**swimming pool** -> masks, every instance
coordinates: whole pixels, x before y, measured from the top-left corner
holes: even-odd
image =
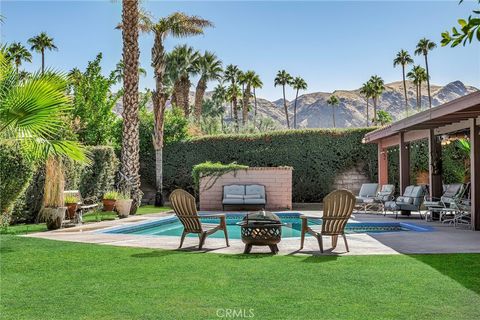
[[[103,232],[103,233],[143,235],[166,236],[181,236],[183,230],[183,226],[175,216],[171,216],[150,222],[112,229]],[[366,223],[354,222],[349,222],[346,227],[345,233],[374,233],[397,232],[410,231],[421,232],[432,231],[429,228],[409,223],[399,222],[370,222]],[[283,212],[276,212],[283,224],[282,231],[282,238],[293,238],[301,236],[301,213]],[[229,238],[234,239],[241,239],[240,228],[237,223],[241,221],[246,213],[228,213],[226,216],[227,227]],[[215,223],[220,220],[217,218],[201,218],[203,222]],[[223,231],[219,231],[210,236],[214,238],[224,238]],[[309,224],[321,224],[321,220],[309,220]],[[187,236],[198,237],[194,233]]]

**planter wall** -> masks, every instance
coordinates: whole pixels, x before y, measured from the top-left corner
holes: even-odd
[[[259,184],[264,185],[266,189],[267,199],[266,209],[271,210],[292,210],[292,168],[288,167],[253,167],[246,169],[238,170],[234,172],[227,173],[219,177],[202,177],[200,180],[199,192],[200,202],[200,210],[222,210],[222,194],[224,185],[237,184]]]

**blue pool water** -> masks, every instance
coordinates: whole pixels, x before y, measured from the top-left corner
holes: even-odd
[[[104,232],[106,233],[167,236],[181,236],[183,230],[183,226],[176,217],[169,217],[146,223],[142,223],[130,226],[113,229]],[[422,226],[415,225],[410,223],[396,222],[379,222],[357,223],[352,222],[347,224],[345,233],[373,233],[394,232],[411,231],[424,232],[430,230]],[[301,224],[300,213],[292,213],[276,213],[280,218],[283,224],[282,229],[282,238],[287,238],[300,237],[301,233]],[[227,227],[229,238],[234,239],[241,239],[240,228],[237,223],[241,221],[246,213],[230,213],[226,215]],[[209,223],[218,223],[219,218],[201,218],[202,222]],[[219,231],[209,237],[224,238],[223,232]],[[309,220],[309,224],[321,224],[321,220]],[[187,236],[198,237],[194,233]]]

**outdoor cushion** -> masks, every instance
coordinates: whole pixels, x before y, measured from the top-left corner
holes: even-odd
[[[266,200],[264,199],[246,199],[242,200],[245,201],[242,203],[247,204],[265,204],[266,202]]]
[[[373,197],[377,194],[378,184],[376,183],[365,183],[367,184],[362,184],[358,197],[363,198],[361,197],[365,197],[370,198],[368,197]]]
[[[225,198],[222,200],[222,204],[244,204],[244,200],[243,199],[229,198]]]
[[[242,195],[242,197],[245,193],[245,186],[243,185],[227,185],[229,186],[224,186],[224,195],[230,194],[231,195],[235,194],[236,195]]]
[[[245,195],[260,195],[261,198],[265,198],[265,187],[261,185],[246,185],[245,190]]]
[[[398,208],[398,207],[395,201],[388,201],[386,202],[385,203],[385,209],[388,210],[394,211],[399,209]]]
[[[397,203],[411,203],[409,204],[413,203],[414,198],[407,196],[401,196],[397,198]]]
[[[225,198],[238,199],[243,199],[244,196],[239,194],[227,194],[226,193]]]
[[[248,194],[242,197],[245,199],[261,199],[261,195],[259,194]]]

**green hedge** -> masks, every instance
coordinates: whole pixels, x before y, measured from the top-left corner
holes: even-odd
[[[34,169],[34,164],[23,156],[20,148],[4,144],[0,144],[0,225],[8,224],[10,221],[10,210],[15,201],[21,196],[31,179]]]
[[[192,170],[195,165],[206,161],[228,163],[236,162],[240,164],[255,167],[289,166],[293,167],[293,199],[298,202],[309,201],[319,201],[332,190],[333,182],[336,174],[359,164],[363,165],[364,172],[374,181],[377,177],[377,150],[376,145],[362,144],[361,141],[365,134],[373,129],[366,128],[356,129],[332,130],[316,129],[281,131],[250,135],[230,135],[208,136],[181,142],[174,142],[166,145],[164,155],[164,183],[166,190],[170,191],[178,187],[193,191],[194,187],[194,182],[192,178]],[[154,177],[155,169],[153,165],[145,174]],[[152,159],[141,159],[150,163]]]
[[[76,189],[80,190],[84,198],[95,197],[100,200],[105,192],[114,188],[115,180],[115,176],[118,170],[118,160],[112,147],[106,146],[87,147],[92,155],[93,163],[87,167],[66,159],[64,162],[65,168],[65,189]],[[27,222],[34,222],[42,205],[44,184],[45,178],[45,171],[43,165],[39,165],[37,170],[30,181],[26,190],[17,200],[12,211],[12,223]]]

